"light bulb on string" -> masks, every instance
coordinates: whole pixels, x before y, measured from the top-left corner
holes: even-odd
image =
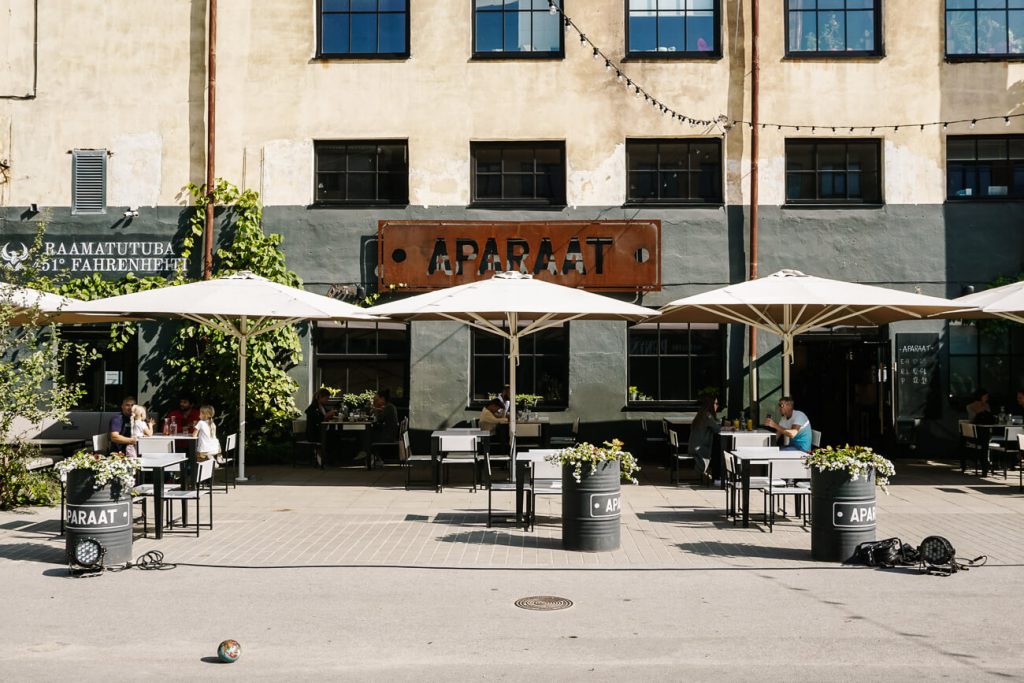
[[[1010,121],[1009,117],[1004,117],[1004,124],[1005,126],[1009,126],[1010,125]]]
[[[580,42],[581,46],[585,46],[587,42],[586,34],[580,33]]]
[[[971,122],[971,126],[970,126],[972,129],[976,127],[977,120],[976,119],[972,119]]]
[[[948,129],[948,122],[943,122],[943,129],[946,130]]]
[[[594,47],[593,50],[593,58],[596,60],[600,58],[600,53],[598,49],[599,48]]]
[[[563,22],[564,26],[564,30],[567,34],[572,26],[568,17],[564,17]]]
[[[605,69],[606,71],[610,71],[612,67],[611,63],[610,61],[606,59],[605,62]]]
[[[556,15],[558,11],[556,6],[553,0],[549,0],[549,13],[552,15]]]

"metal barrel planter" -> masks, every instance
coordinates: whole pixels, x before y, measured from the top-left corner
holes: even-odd
[[[578,484],[573,475],[573,468],[570,464],[563,467],[562,482],[562,493],[563,549],[590,552],[612,551],[620,548],[621,513],[620,508],[621,492],[619,461],[600,462],[592,474],[588,463],[583,465],[581,480]]]
[[[130,492],[121,493],[120,482],[109,483],[98,489],[94,486],[95,480],[94,473],[86,468],[68,471],[67,480],[65,520],[66,552],[69,563],[73,561],[75,548],[80,539],[92,538],[104,548],[102,564],[106,566],[122,565],[132,561],[132,503]]]
[[[821,471],[812,467],[811,504],[812,524],[811,543],[812,559],[822,561],[843,562],[852,557],[858,544],[875,540],[876,524],[876,498],[875,471],[870,469],[868,476],[853,480],[846,470],[831,470]]]

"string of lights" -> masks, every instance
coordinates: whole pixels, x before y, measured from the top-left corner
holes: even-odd
[[[626,73],[621,66],[589,38],[579,25],[553,0],[548,0],[549,13],[560,15],[565,33],[575,32],[582,47],[590,50],[595,62],[602,64],[606,72],[614,73],[617,82],[624,85],[625,89],[661,113],[682,124],[706,129],[717,129],[724,135],[743,126],[753,129],[753,122],[741,119],[731,119],[723,114],[710,118],[700,118],[677,111],[655,96]],[[928,128],[941,126],[944,130],[951,126],[968,124],[972,130],[981,122],[1002,120],[1005,126],[1010,126],[1012,120],[1024,117],[1024,113],[981,116],[941,121],[917,122],[893,124],[868,124],[846,125],[761,122],[756,124],[762,129],[805,131],[812,133],[823,132],[874,133],[887,130],[898,132],[902,129],[923,131]]]

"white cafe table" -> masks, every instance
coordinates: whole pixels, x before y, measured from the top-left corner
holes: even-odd
[[[738,465],[742,486],[742,527],[749,527],[750,480],[752,464],[765,464],[774,461],[802,460],[806,454],[801,451],[782,451],[776,447],[746,447],[730,451]]]
[[[154,472],[154,519],[157,539],[162,539],[163,529],[164,473],[166,468],[176,464],[184,463],[187,459],[186,455],[181,453],[167,453],[163,454],[144,454],[140,456],[142,470],[148,470]]]

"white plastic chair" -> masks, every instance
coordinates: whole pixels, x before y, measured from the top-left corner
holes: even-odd
[[[770,526],[768,531],[772,532],[775,519],[775,499],[779,497],[793,496],[795,503],[801,499],[809,502],[811,491],[810,486],[799,486],[792,483],[796,480],[805,480],[810,478],[809,470],[802,460],[780,460],[769,462],[769,470],[768,485],[761,487],[764,498],[766,523]],[[803,526],[807,524],[807,505],[805,504],[802,510]]]

